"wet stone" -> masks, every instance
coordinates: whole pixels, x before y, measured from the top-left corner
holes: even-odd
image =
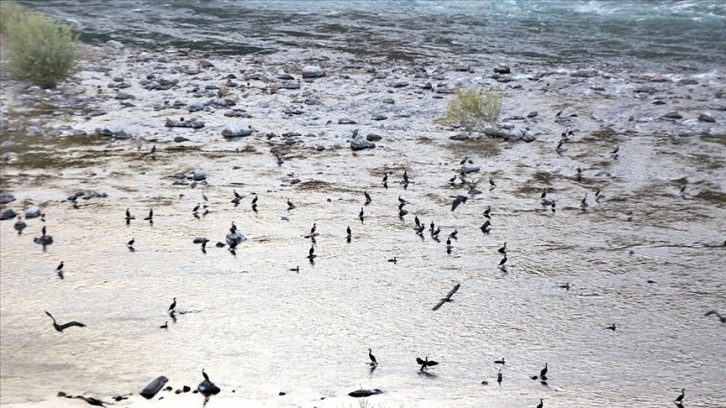
[[[338,124],[357,124],[357,122],[351,119],[347,118],[342,118],[338,120]]]
[[[120,100],[130,100],[135,99],[137,98],[133,95],[127,93],[121,92],[119,92],[115,97],[115,99]]]
[[[357,151],[367,149],[373,149],[377,146],[375,144],[366,140],[356,139],[351,141],[351,148],[353,151]]]
[[[448,138],[451,140],[458,141],[464,141],[469,139],[469,137],[466,133],[462,132],[460,133],[459,133]]]
[[[704,122],[711,123],[715,123],[715,119],[711,114],[706,112],[707,113],[700,113],[698,117],[698,120]]]
[[[193,112],[200,111],[204,110],[206,106],[204,103],[200,102],[195,102],[188,106],[188,110],[190,113]]]
[[[0,193],[0,204],[6,204],[16,200],[16,199],[12,194],[8,193]]]
[[[5,220],[14,218],[18,215],[17,214],[13,209],[9,208],[0,212],[0,220]]]
[[[25,215],[26,219],[30,219],[39,217],[41,214],[41,210],[39,207],[35,206],[31,206],[25,210]]]
[[[371,133],[366,136],[366,140],[370,142],[374,142],[379,141],[383,138],[379,135]]]
[[[317,66],[306,66],[302,68],[302,77],[306,79],[309,78],[317,78],[324,77],[325,73],[321,67]]]
[[[498,65],[494,67],[493,71],[497,74],[510,74],[511,72],[510,67],[504,64],[498,64]]]
[[[204,180],[206,179],[206,175],[203,171],[199,170],[196,171],[195,170],[192,176],[193,180],[198,181]]]
[[[252,129],[247,124],[243,123],[229,123],[222,131],[222,136],[226,138],[250,136],[252,133]]]

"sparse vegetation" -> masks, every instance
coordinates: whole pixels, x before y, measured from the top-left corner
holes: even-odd
[[[78,41],[77,36],[73,34],[69,26],[57,24],[49,20],[40,13],[28,10],[16,2],[3,2],[0,6],[0,34],[8,55],[8,71],[11,77],[19,80],[26,81],[44,88],[52,88],[71,74],[76,65],[79,55]]]
[[[437,120],[438,123],[447,124],[457,124],[462,126],[468,131],[482,131],[487,124],[494,123],[500,114],[502,103],[502,95],[495,91],[489,91],[485,93],[474,89],[467,89],[465,90],[457,89],[452,99],[448,102],[446,114]]]

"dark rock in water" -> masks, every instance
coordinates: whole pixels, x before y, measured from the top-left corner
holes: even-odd
[[[189,141],[189,139],[181,136],[177,136],[172,140],[175,142],[179,143],[187,141]]]
[[[221,391],[220,388],[210,381],[205,379],[205,380],[201,382],[198,386],[198,391],[205,396],[215,395],[219,393]]]
[[[538,112],[537,111],[533,111],[527,114],[527,118],[533,118],[537,116],[538,114]]]
[[[372,149],[376,147],[377,146],[373,143],[366,140],[358,139],[356,139],[351,141],[351,149],[355,151],[367,149]]]
[[[11,207],[0,212],[0,220],[4,220],[16,218],[17,214]]]
[[[130,100],[135,99],[137,98],[133,95],[123,92],[119,92],[115,97],[115,99],[120,100]]]
[[[349,393],[348,395],[352,397],[360,398],[361,397],[368,397],[374,395],[382,394],[383,392],[382,390],[378,389],[360,389]]]
[[[103,128],[96,128],[95,130],[96,134],[103,136],[107,136],[118,139],[131,139],[131,134],[125,130],[112,125],[108,125]]]
[[[0,193],[0,204],[5,204],[15,201],[15,197],[11,194],[7,193]]]
[[[495,138],[504,138],[507,134],[506,132],[499,127],[495,126],[487,126],[484,130],[484,134],[487,136]]]
[[[395,82],[389,85],[392,87],[395,88],[403,88],[409,86],[409,83],[405,81],[398,81],[400,82]]]
[[[225,238],[227,245],[234,246],[235,246],[247,240],[247,239],[243,234],[238,231],[228,233]]]
[[[193,241],[194,244],[201,244],[205,242],[210,242],[208,241],[210,240],[205,237],[195,237]]]
[[[709,113],[701,113],[700,115],[699,113],[698,120],[700,121],[710,123],[715,123],[715,118]]]
[[[228,103],[225,99],[221,98],[215,98],[210,101],[209,100],[209,105],[210,105],[221,108],[225,108],[230,107]]]
[[[165,127],[173,127],[190,128],[197,129],[202,128],[206,125],[201,121],[195,118],[187,121],[184,121],[175,119],[167,118],[165,123]]]
[[[183,392],[186,393],[192,390],[191,389],[189,386],[185,385],[184,385],[182,389]]]
[[[229,123],[222,131],[222,136],[226,138],[250,136],[252,134],[252,130],[247,124],[241,123]]]
[[[494,67],[493,71],[497,74],[510,74],[511,72],[510,67],[504,64],[498,64],[498,65]]]
[[[338,120],[338,124],[358,124],[355,121],[347,118],[343,118]]]
[[[197,181],[205,180],[206,179],[206,175],[203,171],[199,170],[195,170],[197,171],[194,171],[192,178]]]
[[[697,85],[698,83],[699,82],[695,79],[691,78],[686,78],[679,80],[677,83],[680,85]]]
[[[464,141],[469,139],[469,136],[464,132],[461,132],[448,138],[451,140],[460,141]]]
[[[593,77],[597,76],[599,72],[594,68],[585,68],[587,69],[582,69],[575,71],[570,74],[573,77]]]
[[[374,116],[373,114],[372,120],[380,121],[383,120],[387,119],[387,116],[380,114],[375,114]]]
[[[372,142],[380,141],[383,138],[379,135],[375,134],[369,134],[366,136],[366,140]]]
[[[183,391],[180,389],[176,389],[175,391],[175,395],[176,393],[177,395],[182,393]]]
[[[302,76],[304,79],[311,78],[315,78],[324,77],[325,73],[321,67],[317,66],[306,66],[302,68]]]
[[[278,395],[281,396],[285,396],[286,394],[285,392],[281,391],[280,391]]]
[[[31,206],[25,210],[25,218],[28,219],[36,218],[40,216],[41,215],[41,211],[39,207],[35,206]]]
[[[148,384],[140,393],[144,398],[149,399],[153,398],[163,387],[169,380],[164,376],[159,376]]]

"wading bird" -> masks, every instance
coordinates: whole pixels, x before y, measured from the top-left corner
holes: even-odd
[[[715,314],[719,319],[722,323],[726,323],[726,316],[722,316],[715,310],[711,310],[704,315],[707,316],[711,316],[709,315]]]
[[[369,357],[371,361],[370,366],[376,366],[378,365],[377,361],[375,357],[372,353],[372,351],[369,347]]]
[[[421,366],[420,371],[420,372],[424,372],[428,367],[432,367],[438,365],[439,363],[433,360],[429,361],[427,356],[424,360],[417,357],[416,359],[417,363]]]

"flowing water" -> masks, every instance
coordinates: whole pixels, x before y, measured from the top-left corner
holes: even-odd
[[[366,402],[374,407],[535,407],[542,397],[545,407],[668,407],[685,387],[685,407],[725,407],[726,326],[704,312],[718,307],[726,313],[726,147],[722,137],[673,138],[662,134],[584,132],[559,156],[550,143],[454,142],[439,136],[431,122],[440,106],[417,107],[415,118],[396,118],[375,150],[352,153],[344,140],[351,129],[324,122],[327,116],[369,114],[368,93],[352,90],[346,110],[319,107],[319,117],[294,121],[297,131],[317,133],[326,150],[293,145],[280,167],[268,150],[280,141],[260,135],[233,141],[209,138],[182,145],[158,142],[158,160],[148,158],[149,143],[81,138],[21,138],[24,147],[16,162],[2,165],[2,190],[41,205],[48,221],[32,220],[21,237],[7,220],[0,223],[1,263],[1,403],[5,406],[62,406],[57,391],[109,398],[114,395],[136,393],[158,374],[168,376],[174,389],[199,383],[203,367],[222,391],[206,406],[353,407],[359,404],[346,393],[362,387],[385,390]],[[524,64],[594,64],[649,70],[662,66],[702,72],[723,67],[723,6],[721,2],[334,2],[58,1],[36,5],[47,14],[74,21],[88,36],[187,47],[192,39],[211,52],[283,54],[311,46],[366,57],[359,44],[379,39],[386,45],[367,49],[377,57],[426,58],[482,53]],[[466,177],[484,191],[451,212],[452,195],[465,194],[469,185],[447,183],[466,155],[482,170]],[[274,101],[247,105],[255,123],[280,133],[291,130]],[[199,407],[203,397],[162,392],[164,401],[144,401],[137,395],[115,406]],[[174,172],[204,169],[210,182],[206,187],[172,186]],[[216,247],[233,221],[248,238],[235,253]],[[441,242],[413,231],[413,215],[441,227]],[[103,191],[109,198],[80,200],[77,210],[64,198],[77,191]],[[89,326],[54,332],[45,309],[62,322],[76,320]],[[31,242],[44,224],[55,242],[44,250]],[[462,285],[451,302],[434,312],[432,308],[457,282]],[[441,363],[422,376],[414,359],[427,357]],[[202,191],[209,199],[209,213],[197,220],[190,210],[203,201]],[[306,258],[312,242],[303,237],[317,224],[314,265]],[[564,44],[562,34],[589,26],[597,28]],[[183,314],[173,323],[165,312],[174,297]],[[544,189],[557,203],[556,212],[539,204]],[[211,238],[205,255],[191,240],[199,235]],[[491,233],[480,231],[486,207],[491,206]],[[548,384],[529,379],[548,363]],[[499,247],[507,241],[507,269],[499,268]],[[398,217],[399,196],[410,202],[407,216]],[[371,372],[366,349],[371,348],[381,365]],[[230,203],[233,189],[246,196],[238,207]],[[660,51],[644,56],[639,50],[661,42]],[[397,96],[397,104],[415,103],[417,95]],[[446,236],[456,229],[459,233],[447,254]],[[55,266],[65,262],[65,279],[56,278]],[[405,190],[400,182],[404,169],[412,181]],[[123,217],[127,207],[136,218],[127,226]],[[617,51],[591,43],[611,40]],[[249,205],[254,192],[259,198],[256,214]],[[688,47],[677,46],[667,35],[682,38]],[[598,203],[593,198],[597,187],[607,197]],[[154,225],[141,219],[153,208]],[[621,148],[617,159],[608,155],[615,144]],[[363,191],[370,192],[373,202],[364,206]],[[507,40],[528,27],[517,43]],[[679,22],[692,28],[677,35]],[[353,230],[350,244],[344,236],[347,226]],[[164,130],[150,139],[161,140],[169,134]],[[245,29],[228,34],[232,23]],[[579,208],[585,193],[590,207]],[[135,252],[124,245],[134,237]],[[380,180],[389,172],[387,190]],[[504,356],[504,368],[492,363]],[[297,208],[287,212],[288,198]],[[504,381],[495,383],[500,367]]]

